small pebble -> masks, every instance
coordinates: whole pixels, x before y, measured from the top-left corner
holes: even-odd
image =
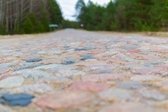
[[[75,59],[71,58],[65,58],[62,63],[62,64],[67,65],[74,64],[75,63]]]
[[[29,63],[38,62],[42,61],[42,59],[38,58],[33,58],[25,60],[25,61]]]

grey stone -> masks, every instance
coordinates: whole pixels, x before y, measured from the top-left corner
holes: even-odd
[[[72,77],[85,75],[85,72],[79,70],[71,69],[62,69],[58,71],[58,74],[56,74],[57,76],[64,77]]]
[[[8,77],[4,79],[0,80],[0,88],[12,88],[16,87],[21,86],[24,81],[24,78],[21,76],[11,76],[9,77]]]
[[[0,74],[4,72],[10,68],[11,64],[9,63],[2,63],[4,64],[0,64]]]
[[[17,71],[25,69],[29,69],[37,67],[41,65],[40,63],[22,63],[13,70]]]
[[[162,78],[160,76],[150,75],[135,75],[131,77],[131,80],[134,81],[139,81],[143,82],[144,81],[151,81],[160,80]]]
[[[14,72],[14,74],[18,74],[23,76],[23,77],[27,79],[28,78],[35,80],[44,79],[51,77],[50,76],[50,74],[46,72],[41,70],[29,69],[25,69],[23,70],[22,70]]]
[[[19,92],[30,93],[34,94],[35,93],[44,93],[53,91],[53,90],[49,85],[41,83],[42,84],[34,84],[28,85],[24,85],[15,89],[15,90]]]
[[[143,89],[139,91],[142,96],[148,99],[159,101],[161,101],[166,99],[166,96],[158,91],[154,90]]]
[[[95,58],[90,54],[86,54],[81,56],[81,60],[86,61],[84,60],[93,59]]]
[[[126,81],[128,82],[123,82],[120,84],[119,85],[120,88],[127,89],[139,89],[143,87],[143,86],[140,82],[134,81]]]
[[[74,64],[76,62],[75,59],[71,58],[72,57],[68,57],[64,59],[62,63],[62,64],[67,65]]]
[[[12,112],[14,111],[9,108],[5,106],[1,105],[0,106],[0,112]]]
[[[114,103],[114,104],[102,107],[98,112],[168,112],[163,109],[159,108],[158,108],[143,104],[135,102],[122,102],[118,103]]]
[[[106,90],[100,93],[99,95],[102,99],[107,100],[121,100],[122,101],[131,100],[132,96],[131,97],[131,92],[130,92],[126,90],[114,88],[112,88],[107,90]]]
[[[86,51],[94,49],[92,46],[87,46],[83,47],[75,48],[75,51]]]
[[[62,79],[75,76],[79,75],[83,75],[86,73],[84,72],[79,70],[75,67],[71,65],[67,65],[57,64],[52,64],[48,65],[45,65],[34,68],[34,69],[38,70],[42,70],[47,71],[53,74],[58,78]]]
[[[43,60],[39,58],[29,58],[31,59],[27,59],[24,61],[31,63],[35,62],[39,62]]]
[[[139,46],[135,44],[130,44],[128,45],[127,43],[125,47],[124,45],[124,49],[129,50],[133,50],[138,48]]]
[[[91,73],[100,74],[108,73],[112,73],[113,71],[111,67],[107,65],[94,65],[90,66],[90,71]]]
[[[54,72],[58,72],[60,70],[68,70],[66,69],[70,70],[75,68],[74,67],[70,65],[54,64],[50,64],[48,65],[43,65],[33,68],[36,70],[40,70]]]

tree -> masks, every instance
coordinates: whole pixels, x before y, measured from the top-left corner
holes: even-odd
[[[62,13],[60,8],[57,2],[55,1],[57,0],[48,0],[48,4],[49,10],[48,10],[50,21],[50,23],[55,24],[61,24],[63,20]]]
[[[77,14],[76,15],[78,20],[81,18],[79,16],[83,14],[84,9],[86,6],[84,1],[82,0],[78,0],[75,7]]]
[[[24,21],[22,25],[23,34],[24,33],[32,33],[34,31],[33,28],[33,24],[30,18],[28,16]]]
[[[118,25],[117,24],[115,17],[116,17],[115,14],[116,14],[116,10],[115,3],[111,0],[108,4],[103,15],[103,20],[102,24],[104,25],[104,30],[116,30]]]
[[[0,34],[11,33],[23,34],[24,33],[36,33],[45,32],[49,31],[49,24],[58,24],[58,25],[62,24],[63,19],[61,10],[59,6],[56,1],[57,0],[49,0],[45,1],[41,0],[38,2],[33,2],[35,5],[35,7],[30,8],[33,10],[25,12],[21,15],[17,14],[18,17],[15,18],[17,18],[15,23],[17,24],[11,24],[14,25],[13,30],[12,28],[10,32],[5,32],[5,25],[3,26],[2,24],[0,27]],[[25,15],[24,16],[24,17],[21,16]]]
[[[168,31],[168,0],[152,0],[153,4],[153,5],[150,10],[150,16],[152,20],[152,25],[156,27],[157,29],[162,28],[164,28],[166,31],[166,27]]]
[[[147,25],[148,27],[150,20],[149,11],[152,4],[151,0],[117,0],[116,3],[116,12],[117,10],[116,14],[120,29],[131,30],[143,30],[145,25]]]
[[[0,25],[0,34],[2,35],[6,34],[5,27],[2,25]]]
[[[75,9],[80,12],[82,9],[83,8],[86,6],[84,1],[82,0],[78,0],[76,4]]]
[[[90,1],[89,2],[84,8],[82,8],[81,12],[78,17],[80,23],[83,23],[86,29],[91,30],[115,30],[134,31],[143,31],[152,30],[157,29],[155,28],[159,26],[154,25],[155,21],[162,26],[162,27],[167,25],[168,17],[168,13],[167,2],[163,0],[162,1],[154,0],[117,0],[113,1],[111,0],[107,5],[106,7],[100,6]],[[159,17],[157,17],[157,13],[161,10],[161,13]],[[156,18],[154,17],[152,16],[156,16]],[[80,0],[77,2],[82,1]],[[160,2],[158,3],[155,2]]]
[[[82,8],[81,12],[78,17],[80,23],[84,24],[84,28],[88,29],[89,30],[99,30],[103,28],[102,24],[99,23],[102,23],[103,19],[102,20],[104,10],[105,8],[98,5],[97,4],[89,3],[88,5]]]

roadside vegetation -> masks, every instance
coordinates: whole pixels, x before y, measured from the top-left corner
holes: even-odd
[[[61,10],[57,2],[55,1],[57,0],[48,0],[48,3],[46,8],[46,4],[42,4],[39,9],[38,14],[37,13],[37,12],[28,13],[27,15],[22,22],[18,22],[14,29],[12,31],[8,32],[5,30],[5,26],[0,25],[0,34],[25,34],[36,33],[47,32],[51,30],[49,27],[49,24],[57,24],[59,27],[62,23],[63,19],[62,15]]]
[[[108,6],[101,6],[90,1],[86,4],[83,0],[78,0],[77,4],[76,5],[76,9],[78,12],[78,20],[80,24],[83,24],[84,28],[88,30],[93,30],[122,31],[168,31],[168,0],[116,0],[111,1],[106,5]]]
[[[54,30],[49,27],[50,24],[56,25],[60,28],[77,28],[75,29],[82,28],[88,30],[103,31],[131,31],[135,32],[144,31],[153,31],[151,32],[160,31],[168,31],[168,0],[111,0],[108,4],[103,6],[101,5],[96,4],[89,0],[89,2],[85,4],[84,0],[78,0],[76,4],[76,16],[77,20],[76,21],[64,20],[62,14],[61,10],[56,0],[48,0],[48,7],[47,8],[42,4],[38,13],[40,14],[33,13],[33,12],[27,15],[25,19],[21,22],[18,22],[16,26],[12,31],[13,32],[7,32],[5,31],[5,27],[1,25],[0,28],[0,34],[23,34],[36,33],[47,32],[52,30]]]
[[[32,13],[28,15],[22,23],[18,23],[18,28],[14,31],[17,33],[35,33],[46,32],[50,31],[49,24],[56,24],[61,25],[63,20],[62,14],[59,6],[55,0],[48,0],[48,6],[47,11],[44,6],[41,6],[41,9],[39,13],[40,13],[40,16],[35,15],[37,14]]]

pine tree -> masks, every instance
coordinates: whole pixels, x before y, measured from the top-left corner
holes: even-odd
[[[167,29],[168,31],[168,0],[152,0],[153,4],[153,5],[150,10],[150,14],[152,21],[152,25],[156,27],[157,29],[162,28],[166,29],[165,30]]]
[[[21,27],[22,27],[23,33],[27,33],[25,34],[29,33],[32,33],[34,31],[33,28],[33,24],[30,18],[28,16],[24,21]]]
[[[76,4],[75,8],[77,12],[76,16],[77,15],[78,16],[84,12],[82,12],[86,6],[84,1],[82,0],[78,0]],[[79,19],[79,18],[78,17],[78,19]]]
[[[57,2],[55,1],[57,0],[48,0],[48,6],[49,10],[48,10],[50,21],[50,23],[55,24],[61,24],[63,20],[62,13],[60,8]]]

